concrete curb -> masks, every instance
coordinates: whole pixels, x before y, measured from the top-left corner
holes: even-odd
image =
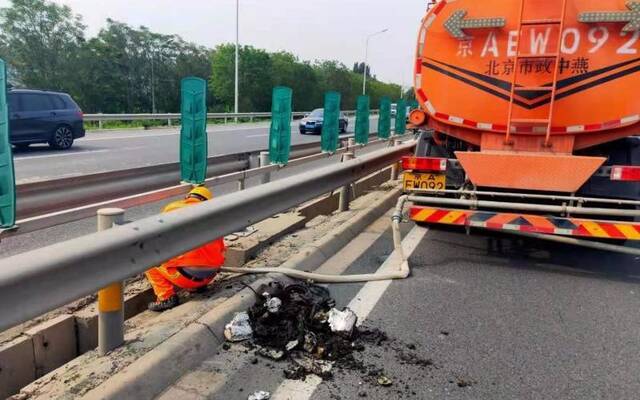
[[[252,291],[247,287],[164,342],[118,373],[113,377],[85,395],[83,399],[121,399],[125,398],[146,399],[151,399],[158,395],[171,383],[176,381],[185,371],[196,367],[209,356],[217,351],[224,342],[223,331],[224,327],[236,312],[246,309],[252,305],[255,297]],[[262,278],[250,285],[255,291],[260,285],[268,283],[274,279],[281,279],[280,275],[273,275]]]
[[[124,398],[153,399],[181,377],[185,371],[196,367],[213,354],[222,346],[224,339],[222,333],[224,326],[232,317],[234,313],[245,310],[253,303],[254,295],[250,289],[244,289],[154,349],[149,352],[85,395],[82,399],[120,399]],[[372,206],[358,213],[317,242],[305,248],[285,262],[282,267],[306,270],[315,270],[369,225],[379,218],[394,205],[401,193],[400,188],[395,188],[385,195]],[[250,285],[254,288],[277,279],[282,280],[287,278],[279,274],[270,274]]]
[[[388,210],[394,206],[401,193],[401,189],[393,189],[381,199],[372,206],[363,212],[357,214],[338,227],[331,231],[321,239],[303,248],[300,252],[293,256],[280,266],[284,268],[290,268],[304,270],[311,270],[317,268],[335,254],[369,225],[381,216]]]

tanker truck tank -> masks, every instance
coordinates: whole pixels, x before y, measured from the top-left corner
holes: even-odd
[[[415,205],[409,214],[416,222],[441,223],[493,229],[518,230],[544,234],[632,240],[640,240],[640,98],[640,0],[441,0],[432,3],[420,24],[413,68],[415,96],[420,106],[409,115],[409,126],[421,134],[415,156],[404,160],[404,186]]]

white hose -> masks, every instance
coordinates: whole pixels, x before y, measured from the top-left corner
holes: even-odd
[[[392,219],[392,227],[394,246],[394,250],[399,256],[401,261],[399,270],[390,272],[370,274],[346,275],[338,275],[311,273],[288,268],[236,268],[224,267],[220,269],[223,272],[245,274],[253,274],[276,273],[283,274],[292,278],[306,280],[310,280],[319,283],[355,283],[379,281],[397,279],[404,279],[410,276],[410,267],[402,246],[400,227],[404,205],[407,200],[407,196],[401,196],[398,201]]]

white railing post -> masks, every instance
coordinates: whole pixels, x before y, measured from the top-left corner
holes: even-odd
[[[339,211],[341,212],[348,211],[351,197],[351,183],[345,185],[340,189],[339,206]],[[354,153],[348,152],[343,155],[342,162],[347,162],[355,158]]]
[[[259,157],[259,166],[262,167],[269,165],[270,165],[270,161],[269,152],[265,151],[261,151]],[[271,179],[271,174],[272,173],[268,172],[262,175],[260,179],[260,183],[263,184],[269,183]]]
[[[118,347],[124,343],[124,311],[123,282],[116,282],[102,289],[98,293],[98,309],[99,313],[98,324],[98,349],[99,355],[103,356]],[[117,208],[107,208],[98,210],[97,231],[104,231],[124,222],[124,210]]]

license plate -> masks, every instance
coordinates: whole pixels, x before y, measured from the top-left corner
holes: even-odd
[[[404,189],[405,191],[420,190],[432,190],[437,191],[446,189],[446,174],[442,173],[422,173],[404,172],[403,183]]]

